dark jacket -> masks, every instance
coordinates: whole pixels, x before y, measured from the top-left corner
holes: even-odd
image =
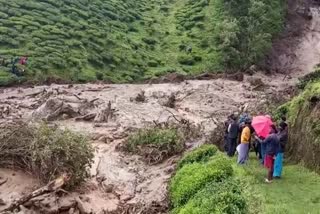
[[[238,137],[239,131],[239,124],[235,121],[234,121],[230,124],[230,126],[231,124],[230,129],[228,133],[228,138],[235,139]]]
[[[280,147],[280,143],[279,136],[276,134],[271,134],[261,143],[265,144],[266,148],[266,154],[269,155],[277,155],[278,151],[279,153]]]
[[[279,133],[278,134],[280,146],[279,153],[284,153],[286,144],[287,144],[288,140],[288,134],[287,130],[284,130]]]

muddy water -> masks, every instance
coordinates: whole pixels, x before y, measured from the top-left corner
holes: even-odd
[[[207,136],[216,126],[214,121],[223,121],[227,115],[244,107],[253,110],[260,102],[266,102],[267,95],[276,93],[278,82],[280,83],[281,75],[278,81],[274,81],[262,91],[252,90],[253,86],[247,81],[239,82],[219,79],[207,81],[187,81],[177,84],[137,85],[98,85],[92,84],[68,86],[64,85],[41,86],[30,88],[5,88],[0,95],[1,104],[10,110],[3,113],[0,122],[6,122],[20,118],[32,122],[36,116],[40,118],[52,113],[52,109],[44,109],[49,100],[59,100],[77,110],[81,109],[83,102],[95,100],[90,108],[86,109],[87,113],[97,113],[107,105],[110,100],[114,115],[106,122],[99,123],[92,121],[88,122],[78,121],[63,114],[57,116],[52,121],[62,127],[66,127],[80,133],[88,135],[96,149],[95,162],[90,170],[92,177],[83,187],[84,191],[81,195],[88,198],[84,204],[95,213],[104,210],[117,210],[120,205],[142,204],[146,206],[155,202],[160,202],[166,199],[167,184],[173,170],[173,166],[178,157],[174,157],[161,164],[151,166],[147,165],[137,156],[130,156],[116,150],[116,146],[122,143],[127,134],[139,128],[153,125],[155,120],[158,123],[184,119],[201,128],[203,138]],[[8,203],[17,195],[6,197],[7,192],[12,189],[18,194],[26,192],[38,182],[30,181],[19,187],[16,191],[9,182],[0,187],[8,191],[0,191],[0,197]],[[168,108],[163,105],[171,94],[176,94],[175,108]],[[137,102],[133,100],[141,91],[145,91],[146,102]],[[266,84],[270,83],[272,78],[256,74],[265,80]],[[6,177],[6,171],[0,171]],[[199,142],[190,142],[194,145]],[[74,192],[75,196],[80,193]],[[199,139],[200,143],[203,139]]]

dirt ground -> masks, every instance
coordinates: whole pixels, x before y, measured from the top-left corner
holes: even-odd
[[[81,213],[165,213],[167,188],[168,181],[174,169],[174,165],[179,157],[174,157],[158,165],[147,165],[137,156],[131,156],[116,150],[117,146],[122,143],[129,133],[137,129],[163,122],[185,119],[201,129],[202,137],[187,144],[192,146],[196,146],[204,142],[218,123],[224,121],[228,114],[245,110],[258,113],[258,108],[268,104],[273,99],[281,99],[290,96],[290,88],[296,83],[298,78],[311,71],[314,66],[319,63],[320,45],[320,24],[319,9],[316,5],[311,8],[313,19],[308,20],[297,12],[301,4],[291,5],[288,29],[281,38],[277,40],[269,56],[270,68],[274,74],[266,76],[259,71],[252,76],[245,76],[244,81],[234,81],[222,79],[208,80],[187,80],[179,83],[128,85],[85,84],[81,85],[53,85],[47,86],[2,88],[0,92],[0,123],[22,119],[31,123],[35,121],[45,119],[62,127],[66,127],[75,131],[89,136],[96,149],[95,161],[90,171],[92,178],[76,191],[61,197],[52,199],[52,195],[44,196],[39,202],[39,207],[45,207],[46,213],[77,213],[77,211],[66,211],[60,208],[69,203],[81,203],[82,209]],[[16,198],[31,191],[41,184],[31,176],[15,170],[0,169],[0,181],[7,181],[0,186],[0,211],[8,205]],[[166,107],[166,103],[171,95],[176,96],[174,106]],[[302,24],[294,33],[290,33],[291,23]],[[135,98],[144,90],[145,100],[139,103]],[[40,213],[25,210],[19,213]]]

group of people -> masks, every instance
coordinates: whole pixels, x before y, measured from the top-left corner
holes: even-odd
[[[28,59],[28,57],[26,56],[22,56],[24,57],[19,57],[11,58],[11,60],[6,60],[5,58],[1,57],[0,58],[0,66],[9,67],[10,67],[10,72],[15,75],[18,76],[24,75],[23,74],[25,70],[24,71],[24,67],[27,65]]]
[[[286,145],[288,141],[288,125],[284,116],[277,126],[274,122],[270,123],[269,132],[266,137],[259,136],[252,125],[252,122],[248,114],[243,114],[238,118],[236,115],[232,114],[225,123],[225,141],[224,148],[226,152],[229,157],[233,157],[237,151],[238,155],[237,161],[239,165],[246,164],[249,158],[249,153],[252,148],[255,152],[260,161],[268,170],[267,177],[265,180],[267,183],[271,183],[274,178],[281,178],[283,165],[283,158]],[[266,115],[265,117],[269,117],[271,122],[272,121],[270,116]]]

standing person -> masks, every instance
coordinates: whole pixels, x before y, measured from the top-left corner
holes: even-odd
[[[279,138],[277,134],[276,135],[276,130],[275,126],[272,126],[269,136],[263,141],[261,141],[262,145],[264,144],[266,146],[265,149],[266,149],[265,152],[264,165],[268,170],[267,177],[265,180],[266,183],[271,183],[273,179],[274,164],[274,160],[279,150],[279,146],[280,146],[279,142]]]
[[[235,153],[236,149],[237,142],[239,129],[239,125],[238,125],[236,116],[234,115],[232,115],[231,118],[231,123],[229,124],[228,131],[228,149],[227,154],[229,157],[233,157]]]
[[[224,123],[225,132],[224,135],[224,148],[225,152],[228,152],[228,132],[229,126],[231,122],[231,114]]]
[[[279,146],[279,151],[275,159],[275,162],[273,176],[275,178],[281,178],[283,166],[283,159],[285,147],[288,141],[288,128],[286,123],[285,122],[281,122],[280,124],[278,136],[279,138],[280,148]]]
[[[245,123],[245,125],[241,133],[241,142],[239,146],[238,147],[238,164],[245,164],[248,159],[249,150],[249,146],[251,137],[250,122],[248,119]]]

